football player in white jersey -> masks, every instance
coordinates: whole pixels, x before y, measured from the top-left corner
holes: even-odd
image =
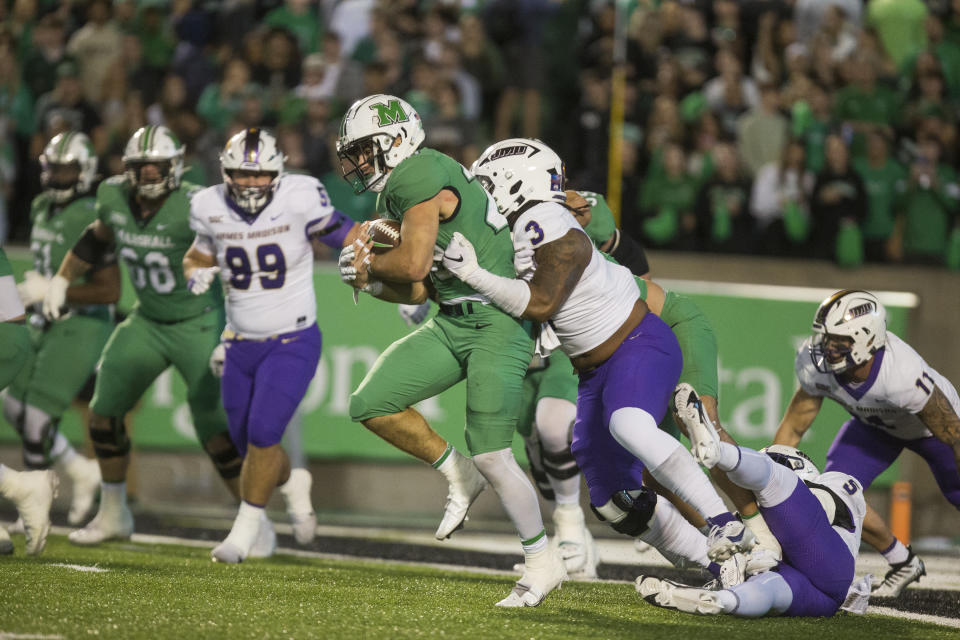
[[[493,274],[478,265],[472,244],[455,233],[444,254],[443,267],[514,316],[545,323],[538,343],[541,354],[559,346],[570,358],[580,377],[571,451],[585,477],[595,513],[619,532],[645,540],[669,556],[687,558],[719,574],[719,566],[707,560],[708,540],[679,514],[670,503],[642,485],[642,471],[645,465],[656,480],[694,507],[711,525],[710,557],[722,557],[751,546],[755,536],[728,510],[694,460],[679,441],[656,427],[663,417],[681,369],[682,360],[678,343],[669,327],[648,309],[631,272],[600,254],[565,205],[563,162],[548,146],[537,140],[511,139],[490,146],[470,169],[491,195],[512,228],[518,278],[512,279]]]
[[[264,509],[275,487],[284,495],[298,543],[308,544],[315,536],[316,520],[310,501],[311,477],[306,469],[291,469],[289,459],[280,443],[285,430],[314,375],[321,354],[321,335],[316,323],[316,303],[313,282],[313,259],[321,244],[339,248],[353,240],[359,226],[333,206],[323,185],[313,177],[283,173],[284,158],[272,133],[253,127],[231,137],[220,156],[224,182],[195,194],[191,202],[190,223],[198,235],[183,261],[191,292],[204,293],[218,273],[225,284],[227,325],[222,341],[226,351],[221,388],[232,440],[244,458],[241,477],[241,506],[229,536],[211,552],[214,561],[237,563],[249,555],[261,525],[269,526]]]
[[[799,385],[779,426],[774,442],[795,447],[816,417],[825,397],[841,404],[852,416],[841,428],[827,454],[826,470],[847,472],[867,488],[907,447],[925,459],[948,502],[960,510],[960,399],[954,386],[920,357],[908,344],[886,329],[885,310],[874,294],[858,290],[841,290],[824,300],[816,312],[813,324],[814,335],[802,344],[796,356],[796,373]],[[875,586],[873,596],[897,597],[908,584],[926,574],[922,560],[895,538],[878,514],[868,506],[863,539],[879,550],[892,566],[881,583]]]
[[[772,445],[759,452],[721,441],[693,388],[681,383],[677,395],[677,409],[693,441],[697,442],[696,457],[705,467],[722,469],[731,481],[753,492],[767,524],[782,546],[783,559],[770,570],[756,573],[738,585],[718,590],[691,587],[651,576],[639,576],[635,588],[645,600],[654,605],[702,615],[725,614],[747,617],[765,616],[820,617],[833,616],[844,602],[853,579],[866,507],[861,483],[854,476],[831,470],[822,474],[804,453],[784,445]]]

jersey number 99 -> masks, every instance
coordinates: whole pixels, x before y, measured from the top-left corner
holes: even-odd
[[[284,255],[279,245],[271,243],[257,247],[256,252],[260,284],[263,289],[278,289],[282,287],[285,281],[286,264]],[[225,260],[231,273],[230,285],[236,289],[245,290],[249,288],[253,277],[252,265],[246,251],[241,247],[231,246],[226,249]]]

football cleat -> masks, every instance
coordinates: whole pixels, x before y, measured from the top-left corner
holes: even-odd
[[[23,535],[25,532],[24,525],[22,517],[18,517],[16,521],[11,525],[7,528],[7,532],[11,535]]]
[[[4,527],[0,527],[0,555],[8,555],[12,554],[14,550],[14,546],[9,535]]]
[[[13,501],[22,520],[26,539],[26,552],[31,555],[37,555],[43,550],[51,524],[49,515],[52,502],[57,495],[59,480],[55,472],[51,470],[20,472],[8,470],[7,475],[15,475],[14,485],[6,497]]]
[[[68,523],[74,526],[82,524],[88,517],[100,488],[101,476],[99,465],[97,461],[81,456],[77,456],[66,471],[72,482],[72,496],[68,514]]]
[[[467,512],[469,508],[486,486],[487,482],[470,458],[464,457],[454,449],[450,454],[456,456],[453,468],[448,476],[449,490],[442,520],[435,534],[436,539],[441,540],[448,538],[457,530],[463,527],[464,523],[467,519]]]
[[[228,564],[236,564],[240,563],[245,559],[246,555],[240,548],[229,541],[225,540],[212,550],[211,555],[211,561]]]
[[[874,587],[871,595],[877,597],[887,597],[894,598],[899,597],[906,587],[912,583],[919,581],[920,577],[926,575],[925,565],[921,559],[913,553],[912,548],[908,546],[909,555],[907,559],[903,562],[892,565],[882,581]]]
[[[316,516],[312,506],[311,496],[312,476],[308,470],[303,468],[293,468],[290,473],[290,477],[286,483],[280,487],[280,491],[284,498],[296,541],[300,545],[308,545],[313,542],[316,534]]]
[[[724,612],[715,591],[692,587],[665,579],[641,575],[636,578],[635,587],[640,597],[650,604],[663,608],[678,610],[683,612],[702,615],[716,615]]]
[[[711,527],[708,537],[708,546],[707,557],[716,562],[723,562],[737,553],[748,554],[756,543],[756,537],[750,529],[739,519],[729,521],[722,525],[715,525]]]
[[[546,549],[525,555],[525,568],[523,574],[507,597],[495,604],[499,607],[513,608],[538,606],[552,590],[561,588],[563,581],[567,579],[567,573],[562,559],[555,549],[548,546]]]
[[[674,403],[676,411],[686,428],[691,444],[691,453],[695,459],[707,468],[712,468],[720,461],[720,438],[714,426],[707,415],[697,393],[692,386],[687,383],[679,383],[676,388],[674,396]]]
[[[720,587],[726,589],[743,583],[746,578],[747,557],[741,553],[736,553],[721,564],[719,577]]]
[[[275,552],[277,545],[277,539],[273,523],[265,515],[262,520],[259,528],[257,537],[247,556],[251,558],[264,558],[271,557]]]
[[[99,544],[106,541],[115,540],[128,540],[132,535],[134,528],[134,520],[131,512],[125,503],[119,513],[109,514],[105,513],[101,502],[101,507],[96,516],[84,527],[71,532],[68,536],[69,541],[74,544],[82,546],[90,546]]]
[[[577,505],[558,505],[553,514],[553,519],[555,526],[555,533],[554,538],[557,542],[559,552],[569,576],[581,578],[596,578],[598,561],[595,541],[586,526],[583,510]]]

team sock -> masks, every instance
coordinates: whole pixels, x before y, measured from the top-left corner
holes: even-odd
[[[906,562],[909,557],[909,549],[896,538],[894,538],[894,542],[885,550],[881,552],[884,557],[890,565],[893,565]]]

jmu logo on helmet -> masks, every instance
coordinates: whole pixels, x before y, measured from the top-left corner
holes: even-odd
[[[409,121],[409,117],[398,100],[391,100],[388,104],[376,103],[368,106],[370,109],[376,111],[379,126],[381,127]]]

